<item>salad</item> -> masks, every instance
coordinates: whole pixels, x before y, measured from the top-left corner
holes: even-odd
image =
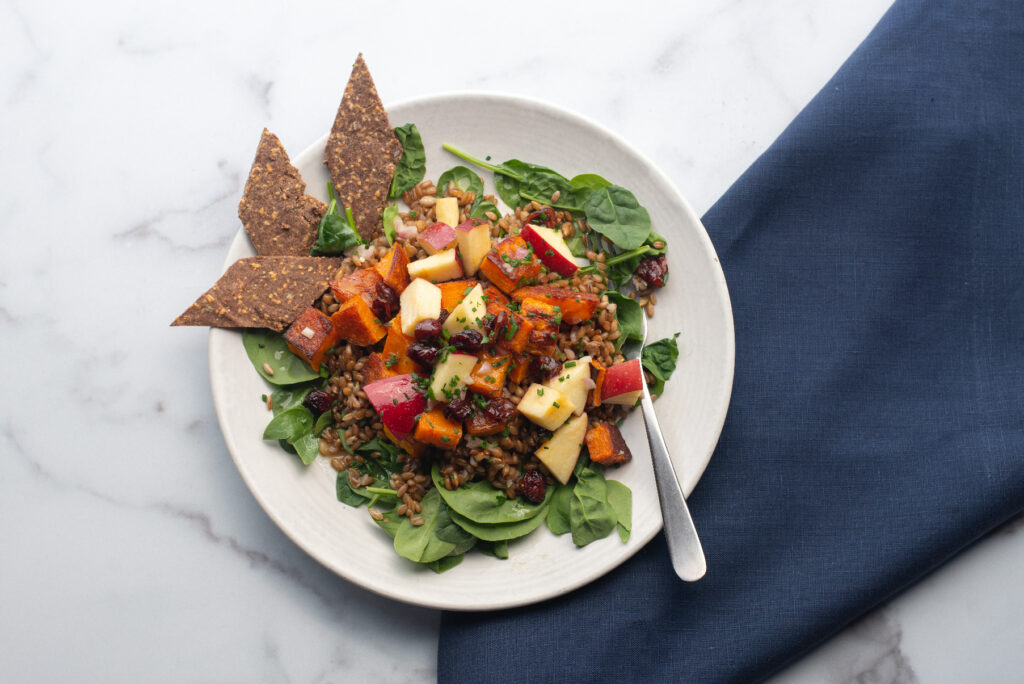
[[[246,270],[284,269],[275,259],[302,266],[309,275],[260,280],[260,287],[280,290],[252,296],[253,284],[226,276],[181,317],[186,324],[225,325],[244,328],[243,345],[255,368],[274,388],[260,399],[273,414],[262,435],[308,464],[325,457],[337,472],[336,491],[340,503],[365,508],[402,557],[440,572],[456,567],[472,549],[503,559],[514,553],[514,542],[542,527],[581,546],[616,533],[625,543],[631,530],[631,491],[610,476],[633,458],[617,427],[640,398],[643,372],[653,395],[660,394],[679,356],[674,337],[646,345],[639,358],[625,359],[622,345],[642,340],[642,316],[653,316],[658,291],[668,280],[665,239],[653,232],[649,215],[632,192],[593,173],[567,177],[545,166],[514,160],[493,164],[446,143],[444,151],[492,175],[497,196],[487,194],[476,170],[457,164],[435,179],[426,179],[426,152],[415,123],[392,129],[384,114],[387,132],[378,124],[360,149],[377,151],[376,165],[368,171],[364,153],[346,178],[344,153],[324,152],[332,178],[327,205],[307,197],[281,146],[272,164],[258,156],[239,212],[254,243],[285,251],[252,258]],[[376,90],[367,95],[359,57],[334,126],[345,132],[344,117],[376,115]],[[274,187],[273,197],[290,197],[292,205],[265,209],[251,190]],[[366,179],[375,177],[383,192],[369,192]]]

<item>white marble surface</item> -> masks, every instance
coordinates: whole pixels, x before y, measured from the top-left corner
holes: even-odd
[[[167,323],[215,278],[237,224],[235,208],[259,133],[266,124],[296,153],[328,129],[354,55],[363,50],[386,102],[458,88],[529,94],[574,109],[613,128],[657,162],[702,213],[768,145],[857,45],[888,6],[888,0],[715,1],[660,6],[601,2],[570,10],[553,3],[475,4],[447,13],[410,3],[388,3],[389,15],[330,1],[285,10],[283,3],[0,3],[0,227],[0,347],[7,362],[0,435],[0,681],[347,681],[430,682],[434,677],[438,614],[372,596],[323,570],[282,535],[252,499],[231,463],[216,425],[208,382],[205,330],[168,328]],[[995,534],[920,585],[833,639],[776,678],[780,682],[916,682],[1011,681],[1024,670],[1020,620],[1024,605],[1024,534],[1011,528]]]

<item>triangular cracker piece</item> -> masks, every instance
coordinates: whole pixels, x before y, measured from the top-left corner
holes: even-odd
[[[281,332],[324,293],[344,260],[340,258],[281,256],[259,256],[241,259],[232,264],[216,283],[173,322],[172,326],[196,326],[258,328],[268,328]]]
[[[308,256],[316,237],[318,223],[327,209],[326,205],[315,198],[305,194],[306,185],[298,171],[292,164],[287,153],[277,136],[264,129],[238,210],[238,214],[258,254],[264,256],[290,255],[295,256]]]
[[[325,151],[325,160],[340,203],[352,210],[357,229],[364,240],[371,240],[381,228],[381,214],[386,204],[393,176],[402,155],[402,147],[394,132],[361,53],[357,59],[346,87]]]

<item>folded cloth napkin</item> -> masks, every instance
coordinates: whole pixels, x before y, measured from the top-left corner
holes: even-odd
[[[443,616],[438,662],[440,682],[749,681],[764,678],[918,579],[1024,508],[1024,15],[1019,0],[899,0],[834,78],[704,218],[729,282],[736,327],[736,372],[731,406],[718,448],[690,501],[708,560],[708,574],[695,585],[676,580],[660,536],[621,568],[570,595],[530,607],[493,613],[448,613]]]

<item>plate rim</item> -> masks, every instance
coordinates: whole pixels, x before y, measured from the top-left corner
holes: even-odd
[[[458,100],[481,100],[508,106],[532,108],[546,115],[564,119],[576,126],[588,127],[609,139],[640,161],[672,194],[671,199],[683,207],[688,219],[701,228],[698,239],[704,251],[703,255],[715,272],[727,334],[724,343],[724,378],[721,384],[723,390],[714,408],[715,422],[712,439],[698,466],[688,479],[680,483],[688,498],[705,471],[721,436],[731,399],[735,365],[735,326],[728,286],[720,261],[705,227],[687,200],[668,176],[644,154],[626,140],[602,124],[581,114],[536,98],[494,91],[454,90],[401,100],[385,106],[387,110]],[[569,593],[607,574],[631,558],[663,528],[661,521],[633,544],[610,565],[577,575],[571,580],[525,597],[493,601],[478,605],[468,606],[391,591],[385,582],[376,583],[346,571],[345,567],[322,554],[293,529],[265,499],[239,455],[241,449],[227,420],[222,387],[217,381],[215,352],[223,336],[237,334],[239,330],[211,328],[208,339],[208,366],[214,407],[220,430],[233,462],[249,491],[265,513],[286,536],[309,556],[338,576],[362,588],[389,599],[424,607],[463,612],[472,612],[510,608],[534,604]],[[324,133],[291,159],[294,166],[301,166],[310,155],[320,155],[330,134]],[[238,241],[247,239],[244,227],[240,226],[229,246],[221,272],[225,271],[234,261],[231,257]]]

